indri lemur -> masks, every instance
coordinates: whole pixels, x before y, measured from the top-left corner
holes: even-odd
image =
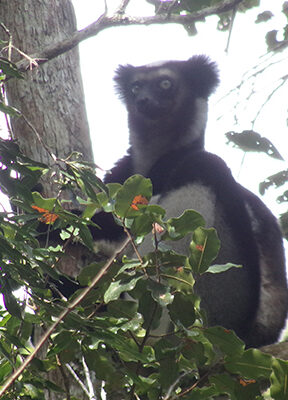
[[[221,249],[215,262],[223,264],[229,262],[244,265],[239,269],[233,268],[226,272],[218,274],[204,274],[197,283],[196,288],[202,299],[202,306],[207,311],[209,325],[220,325],[232,329],[250,346],[260,346],[276,341],[285,321],[287,310],[287,288],[282,237],[276,220],[259,198],[238,184],[233,178],[230,171],[222,159],[204,150],[204,136],[207,117],[207,104],[209,95],[214,91],[219,81],[217,67],[208,57],[201,55],[193,57],[186,61],[172,61],[136,67],[130,65],[119,66],[115,77],[116,87],[127,108],[130,134],[130,147],[127,155],[122,158],[105,178],[105,182],[123,182],[133,174],[138,173],[150,178],[153,184],[154,196],[153,200],[167,210],[167,217],[176,217],[181,215],[185,209],[193,209],[201,213],[206,221],[207,227],[215,227],[221,241]],[[94,217],[103,230],[94,231],[95,239],[102,239],[113,242],[121,239],[121,229],[111,220],[107,220],[107,214],[100,213]],[[173,249],[180,253],[187,253],[189,240],[173,243]],[[148,249],[147,240],[143,246],[143,253]]]

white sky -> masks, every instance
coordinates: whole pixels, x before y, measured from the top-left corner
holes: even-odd
[[[258,194],[258,184],[267,177],[287,167],[287,162],[275,161],[264,155],[254,153],[246,154],[244,163],[241,167],[243,152],[226,145],[225,132],[232,130],[239,132],[245,129],[251,129],[251,120],[262,101],[273,80],[271,75],[259,76],[255,82],[259,93],[247,103],[245,93],[249,94],[250,84],[246,84],[241,91],[241,103],[237,110],[238,126],[235,125],[233,108],[237,94],[220,101],[226,93],[239,84],[243,74],[259,63],[259,57],[266,54],[265,33],[273,29],[281,30],[286,22],[284,15],[280,13],[283,0],[261,0],[261,8],[255,8],[244,14],[238,13],[236,17],[228,54],[224,53],[227,44],[228,32],[220,32],[216,29],[218,17],[209,17],[205,23],[197,22],[198,35],[189,37],[184,28],[177,24],[169,25],[137,26],[108,29],[80,44],[81,64],[86,103],[95,160],[102,168],[109,169],[117,159],[123,156],[128,146],[127,113],[114,92],[113,81],[114,72],[118,65],[128,63],[139,65],[163,59],[186,59],[195,54],[207,54],[220,66],[221,83],[217,93],[210,98],[209,120],[206,135],[206,150],[216,153],[225,160],[235,176],[244,186]],[[287,161],[288,158],[287,133],[287,111],[288,107],[287,96],[287,83],[273,100],[272,106],[264,109],[253,129],[271,140]],[[72,0],[75,8],[79,30],[97,20],[104,10],[104,0]],[[154,8],[144,0],[131,0],[127,11],[132,15],[153,15]],[[286,205],[277,206],[275,200],[277,196],[275,190],[270,189],[263,199],[275,214],[286,211]],[[257,14],[268,9],[281,18],[274,17],[268,23],[254,24]],[[287,52],[277,57],[287,58],[275,67],[278,71],[275,76],[283,76],[288,71],[288,60]],[[121,0],[107,0],[110,15]],[[225,116],[219,120],[220,115]]]
[[[195,54],[207,54],[219,64],[221,76],[221,86],[210,101],[209,121],[206,136],[206,148],[222,157],[232,170],[235,177],[247,187],[257,193],[259,182],[274,173],[287,167],[286,163],[269,159],[268,156],[252,153],[246,155],[244,164],[241,168],[243,152],[226,146],[225,132],[232,130],[240,132],[245,129],[251,129],[251,121],[255,113],[255,106],[261,103],[267,90],[271,85],[271,75],[256,80],[260,93],[249,102],[245,101],[245,91],[250,90],[249,83],[242,89],[241,104],[237,113],[239,125],[234,126],[232,97],[225,101],[218,101],[241,81],[242,74],[259,63],[259,57],[266,53],[265,32],[274,29],[281,30],[286,21],[284,15],[276,20],[276,16],[267,23],[254,24],[257,14],[268,9],[277,15],[281,9],[282,1],[261,0],[262,8],[255,8],[245,14],[238,13],[235,21],[228,56],[225,51],[229,32],[220,32],[216,29],[218,17],[210,17],[206,23],[197,23],[198,35],[190,37],[181,26],[174,24],[162,26],[138,26],[107,29],[95,37],[87,40],[80,45],[82,71],[88,116],[96,163],[105,168],[110,168],[116,160],[124,154],[128,144],[128,134],[126,112],[114,92],[112,79],[117,65],[129,63],[139,65],[163,59],[186,59]],[[279,101],[287,91],[287,84],[282,90],[282,95],[274,98],[278,101],[274,106],[264,110],[254,129],[263,136],[269,138],[287,160],[288,156],[287,135],[287,102]],[[98,18],[104,10],[104,3],[100,0],[73,0],[78,22],[79,30]],[[153,15],[153,7],[143,0],[133,0],[127,11],[134,15]],[[265,202],[275,210],[275,191],[271,190],[264,198]],[[121,0],[110,0],[107,5],[111,14]],[[288,60],[279,66],[283,71],[287,70]],[[225,117],[220,120],[216,120],[222,113]],[[273,212],[284,211],[283,207]]]

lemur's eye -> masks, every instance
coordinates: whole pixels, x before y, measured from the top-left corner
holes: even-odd
[[[162,89],[167,90],[171,88],[172,87],[172,83],[171,80],[167,79],[164,79],[160,81],[159,85]]]
[[[141,88],[141,85],[138,83],[134,83],[131,88],[131,92],[135,95],[137,95],[139,92]]]

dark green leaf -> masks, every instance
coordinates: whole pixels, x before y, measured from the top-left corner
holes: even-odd
[[[128,292],[135,288],[136,283],[143,277],[142,274],[133,278],[127,278],[113,282],[111,283],[109,287],[105,293],[104,298],[105,303],[107,303],[114,300],[117,300],[123,292]]]
[[[18,78],[20,79],[24,79],[24,77],[22,73],[20,72],[19,71],[16,65],[17,64],[15,64],[6,58],[0,57],[0,68],[5,75]]]
[[[167,236],[173,240],[178,240],[180,239],[189,233],[193,232],[193,231],[200,226],[205,226],[205,221],[201,215],[197,212],[193,210],[185,210],[181,216],[177,218],[172,218],[167,221],[167,234],[162,236],[164,240]]]
[[[270,176],[260,183],[259,188],[259,193],[263,195],[268,188],[272,186],[279,187],[285,184],[288,180],[288,170],[283,170],[271,176]]]
[[[272,364],[271,384],[270,393],[273,399],[278,400],[283,400],[288,398],[288,385],[287,381],[288,375],[288,362],[278,359],[274,358]]]
[[[11,315],[16,317],[20,319],[22,319],[22,310],[13,294],[6,291],[3,295],[4,303],[6,308]]]
[[[140,175],[133,175],[125,181],[122,188],[117,192],[115,205],[115,209],[116,213],[119,217],[126,218],[134,216],[140,215],[141,204],[148,204],[149,201],[152,195],[152,184],[150,179],[145,178]]]
[[[228,264],[220,265],[216,264],[211,266],[207,269],[207,272],[212,273],[219,273],[224,272],[232,268],[240,268],[243,266],[230,263],[226,263]]]
[[[246,130],[240,133],[232,131],[226,133],[226,136],[230,142],[231,142],[237,147],[241,149],[246,152],[250,151],[254,151],[261,152],[265,153],[271,157],[276,159],[283,160],[282,156],[274,146],[267,138],[261,137],[261,135],[251,130]]]
[[[216,232],[214,228],[207,229],[199,227],[194,232],[192,241],[190,245],[190,253],[189,262],[192,268],[192,271],[196,273],[204,273],[209,267],[213,261],[217,256],[218,252],[220,248],[220,242]]]
[[[203,333],[206,338],[215,346],[219,347],[221,351],[225,354],[232,356],[239,355],[243,354],[245,346],[244,342],[237,337],[233,331],[225,329],[221,327],[217,327],[206,328]]]
[[[155,329],[159,326],[162,313],[162,309],[158,303],[153,299],[150,292],[144,292],[142,296],[140,297],[139,302],[138,311],[143,315],[144,319],[143,327],[146,329],[151,328],[151,329]]]
[[[0,111],[1,111],[6,114],[10,115],[12,117],[17,117],[21,116],[20,110],[19,112],[16,108],[9,106],[8,106],[3,102],[0,101]]]
[[[188,328],[195,322],[194,299],[192,295],[184,295],[181,293],[176,293],[174,297],[173,303],[168,306],[169,312],[171,318],[176,324],[180,322],[183,325]]]
[[[261,377],[269,378],[271,374],[272,370],[272,358],[270,355],[262,353],[260,350],[254,349],[248,349],[240,356],[236,354],[235,357],[229,357],[226,362],[225,367],[228,371],[239,375],[245,378],[253,379],[257,379]]]
[[[160,306],[164,307],[172,303],[174,297],[171,293],[169,287],[153,280],[150,280],[148,284],[148,288],[151,292],[153,298]]]
[[[179,364],[176,362],[175,358],[170,358],[170,357],[164,359],[160,361],[160,383],[163,388],[167,388],[171,386],[177,379],[179,375]]]
[[[272,12],[269,10],[267,10],[257,15],[257,19],[256,19],[255,23],[259,23],[268,21],[269,20],[274,16]]]

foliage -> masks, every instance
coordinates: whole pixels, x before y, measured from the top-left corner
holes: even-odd
[[[94,175],[94,166],[83,162],[78,155],[55,164],[53,170],[24,156],[14,142],[0,140],[0,176],[1,188],[10,198],[14,211],[0,213],[0,251],[2,259],[0,274],[1,291],[4,303],[0,310],[0,385],[4,386],[12,374],[32,355],[31,360],[18,379],[12,382],[2,394],[2,399],[44,399],[44,389],[60,393],[66,398],[71,398],[68,387],[65,391],[47,379],[46,372],[58,369],[77,372],[79,380],[84,381],[83,364],[102,381],[108,394],[121,390],[128,398],[155,399],[209,399],[225,393],[232,399],[262,399],[261,385],[270,382],[270,396],[276,400],[287,398],[287,362],[273,358],[255,349],[245,349],[242,341],[232,332],[220,327],[206,327],[205,313],[200,306],[200,300],[193,290],[195,282],[201,274],[222,272],[236,265],[212,265],[220,246],[216,232],[212,229],[205,229],[203,217],[189,209],[179,218],[165,219],[165,210],[149,203],[152,193],[151,181],[140,176],[132,176],[123,185],[113,184],[105,185]],[[55,298],[50,280],[59,280],[61,276],[58,266],[65,253],[67,243],[86,246],[88,251],[94,252],[94,245],[89,227],[93,225],[91,218],[99,208],[114,215],[115,221],[134,237],[129,241],[134,245],[141,243],[147,235],[154,241],[155,251],[139,257],[123,256],[110,263],[98,262],[87,263],[77,278],[81,286],[91,285],[91,289],[79,304],[75,300],[84,293],[82,288],[69,299],[63,297]],[[85,207],[81,217],[65,210],[65,203],[56,198],[45,199],[37,191],[33,192],[41,176],[49,173],[59,187],[59,191],[81,188],[82,196],[76,199]],[[174,14],[192,13],[221,1],[164,1],[150,0],[155,5],[157,13]],[[42,357],[35,353],[34,330],[39,325],[46,332],[50,327],[56,326],[49,338],[46,354]],[[192,235],[188,257],[169,250],[169,242],[182,239],[186,235]],[[13,77],[22,78],[15,65],[6,59],[0,58],[0,81]],[[278,157],[277,150],[252,131],[253,149]],[[287,170],[267,179],[262,186],[263,193],[270,185],[287,181]],[[49,238],[58,228],[67,242],[55,246],[49,245]],[[17,110],[2,101],[0,110],[11,116],[20,115]],[[40,239],[37,228],[40,222],[49,226],[44,240]],[[168,320],[168,331],[157,331],[161,315]],[[224,14],[221,18],[222,29],[229,29],[230,19]],[[244,1],[247,8],[257,5],[257,1]],[[195,27],[186,23],[186,29],[191,33]],[[123,300],[123,293],[129,293],[130,299]],[[244,139],[234,132],[234,139]],[[101,276],[95,285],[95,276]],[[19,288],[22,292],[21,297],[16,292]],[[287,193],[282,201],[287,201]]]
[[[218,273],[234,266],[228,265],[211,267],[221,244],[214,229],[204,229],[204,220],[196,211],[188,210],[179,218],[165,219],[165,211],[160,207],[149,203],[152,193],[151,181],[135,174],[122,185],[104,184],[94,175],[94,166],[72,158],[54,166],[54,178],[61,189],[82,188],[82,197],[77,200],[86,206],[82,216],[77,216],[65,210],[59,198],[45,199],[33,190],[41,175],[50,173],[48,166],[33,161],[24,156],[14,142],[1,140],[0,145],[1,167],[1,186],[9,195],[14,211],[0,213],[0,250],[2,258],[0,278],[4,304],[0,312],[0,380],[2,385],[34,350],[33,333],[35,325],[47,330],[63,311],[68,310],[50,336],[46,354],[42,359],[35,353],[17,381],[8,387],[3,399],[44,399],[44,388],[60,393],[64,391],[47,379],[46,372],[60,368],[75,372],[84,381],[83,368],[78,368],[81,361],[104,382],[104,390],[109,394],[121,390],[123,398],[160,399],[208,399],[224,393],[232,399],[261,399],[261,384],[270,380],[272,398],[283,399],[287,396],[283,373],[287,376],[287,364],[255,349],[245,349],[244,344],[233,332],[220,327],[206,327],[205,313],[200,306],[200,300],[193,290],[195,281],[204,273]],[[133,235],[132,244],[141,243],[147,234],[154,241],[155,251],[139,257],[121,256],[106,265],[106,272],[81,302],[75,306],[75,301],[82,288],[69,299],[54,297],[48,278],[59,279],[58,265],[65,252],[65,245],[41,247],[37,230],[39,219],[49,227],[47,235],[51,235],[57,229],[62,229],[76,247],[79,242],[93,251],[92,237],[89,230],[90,218],[98,208],[113,214],[116,222]],[[102,271],[104,263],[94,261],[84,267],[77,279],[82,286],[90,285],[97,274]],[[177,254],[168,248],[171,241],[180,240],[187,234],[193,235],[188,256]],[[161,316],[165,321],[169,332],[157,330]],[[14,291],[20,288],[25,295],[19,298]],[[130,294],[129,299],[122,299],[123,292]],[[68,398],[67,391],[62,397]]]

